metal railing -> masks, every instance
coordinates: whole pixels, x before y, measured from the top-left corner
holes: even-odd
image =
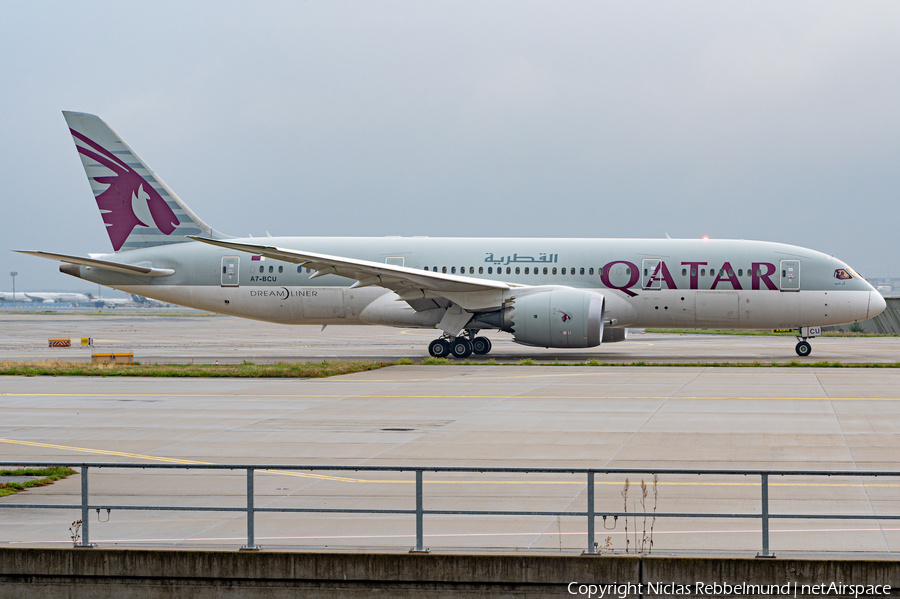
[[[254,527],[255,513],[297,513],[390,514],[416,515],[416,545],[412,552],[428,552],[424,545],[424,519],[426,515],[527,516],[582,517],[587,519],[587,547],[583,554],[596,555],[598,551],[595,541],[595,521],[597,517],[751,519],[759,519],[761,523],[761,551],[757,557],[774,557],[770,550],[769,522],[774,519],[825,520],[900,520],[900,515],[854,514],[819,514],[771,513],[769,509],[769,477],[900,477],[899,471],[810,471],[788,470],[672,469],[618,468],[438,467],[226,464],[151,464],[63,462],[0,462],[0,469],[17,468],[73,467],[81,470],[81,504],[25,504],[0,502],[0,508],[33,509],[80,509],[82,525],[79,547],[92,547],[89,534],[89,510],[245,512],[247,521],[247,541],[242,550],[257,550]],[[595,478],[596,474],[675,475],[759,476],[760,480],[760,511],[756,513],[640,512],[597,511],[595,504]],[[586,476],[587,511],[449,510],[424,510],[424,473],[430,473],[578,474]],[[411,472],[415,474],[415,509],[375,509],[256,507],[254,500],[254,474],[257,470],[276,474],[281,471],[326,472]],[[93,468],[100,469],[216,470],[246,470],[246,507],[153,506],[139,505],[92,505],[89,500],[88,471]]]

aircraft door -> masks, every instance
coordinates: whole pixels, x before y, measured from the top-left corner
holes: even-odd
[[[239,286],[239,270],[240,258],[237,256],[224,256],[221,261],[222,268],[221,271],[221,286]]]
[[[642,288],[645,290],[657,290],[661,289],[661,279],[659,270],[661,261],[658,259],[642,259]]]
[[[780,260],[781,269],[780,276],[780,287],[781,291],[800,291],[800,260]]]

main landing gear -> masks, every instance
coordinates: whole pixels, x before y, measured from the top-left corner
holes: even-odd
[[[468,357],[473,354],[482,355],[489,353],[492,347],[491,341],[485,337],[475,337],[476,331],[467,331],[468,337],[459,336],[454,338],[450,337],[444,337],[436,339],[429,344],[429,354],[433,357],[445,358],[451,356],[463,359]]]

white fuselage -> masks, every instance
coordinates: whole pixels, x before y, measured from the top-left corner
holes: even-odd
[[[774,294],[758,291],[715,292],[692,290],[664,290],[633,298],[626,297],[622,292],[599,289],[607,299],[606,314],[616,327],[701,328],[750,329],[787,328],[812,325],[823,326],[865,320],[870,316],[870,291],[807,291]],[[436,315],[416,312],[402,302],[395,293],[377,288],[350,289],[346,287],[287,287],[291,297],[282,289],[275,290],[265,287],[247,287],[220,289],[199,286],[124,286],[120,289],[171,303],[248,318],[284,324],[317,324],[376,325],[433,328],[440,319]]]
[[[403,265],[419,270],[454,273],[534,288],[551,285],[593,290],[605,296],[605,318],[609,327],[671,327],[747,329],[790,328],[848,323],[867,319],[885,308],[881,295],[847,265],[833,257],[812,250],[768,242],[717,240],[440,239],[416,238],[272,238],[271,244]],[[110,255],[118,258],[128,254],[130,262],[174,269],[177,275],[149,280],[82,268],[81,276],[108,286],[163,301],[248,318],[287,324],[373,324],[407,327],[435,327],[444,310],[416,310],[389,290],[375,286],[352,289],[353,280],[330,274],[314,279],[309,269],[272,259],[259,261],[249,255],[193,243],[153,247]],[[226,257],[236,261],[233,283],[226,285],[220,270]],[[854,273],[844,280],[836,277],[842,272]]]

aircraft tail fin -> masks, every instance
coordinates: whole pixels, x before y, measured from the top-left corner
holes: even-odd
[[[208,235],[214,238],[227,237],[214,230],[194,213],[104,121],[95,115],[75,112],[63,112],[115,252],[145,247],[190,241],[188,235]]]

